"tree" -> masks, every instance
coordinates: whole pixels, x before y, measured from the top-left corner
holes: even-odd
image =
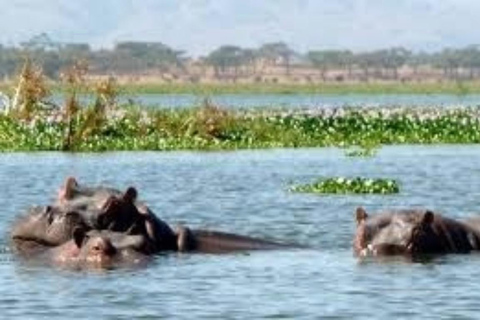
[[[390,49],[382,50],[377,52],[379,56],[378,59],[382,65],[383,69],[390,70],[393,76],[393,79],[398,80],[398,69],[404,65],[412,54],[409,50],[401,47],[395,47]]]
[[[444,75],[448,78],[455,79],[453,80],[458,80],[458,70],[461,64],[461,61],[459,51],[455,49],[447,48],[439,53],[435,54],[433,58],[435,66],[444,69]]]
[[[235,77],[236,78],[238,74],[238,69],[241,64],[245,61],[244,51],[239,47],[231,45],[224,45],[213,51],[206,57],[206,62],[214,67],[215,74],[217,77],[226,75],[230,73],[232,69]]]
[[[269,43],[262,45],[258,51],[260,56],[264,58],[268,61],[273,62],[273,64],[277,64],[278,61],[281,61],[281,64],[285,66],[285,71],[288,76],[290,74],[291,58],[296,54],[294,50],[290,49],[286,43],[282,42],[275,42],[273,43]]]
[[[476,72],[480,66],[480,51],[478,46],[469,46],[465,48],[458,51],[457,52],[460,61],[459,62],[460,67],[468,70],[468,79],[472,79],[476,76]]]
[[[307,58],[316,68],[320,70],[321,78],[322,76],[323,81],[326,81],[326,74],[328,69],[339,68],[344,68],[348,66],[350,71],[351,65],[351,51],[331,50],[325,50],[323,51],[309,51],[307,54]]]

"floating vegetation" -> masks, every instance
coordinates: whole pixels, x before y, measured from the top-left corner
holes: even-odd
[[[132,107],[106,106],[105,102],[91,106],[80,106],[73,112],[67,112],[70,108],[36,111],[26,119],[5,115],[0,115],[0,151],[62,150],[77,151],[150,150],[226,150],[264,148],[331,147],[360,146],[346,152],[351,156],[372,156],[379,146],[397,144],[480,143],[480,108],[434,109],[398,109],[360,109],[312,110],[293,112],[283,112],[271,110],[241,111],[224,109],[207,103],[203,106],[186,109],[162,109],[157,110]]]
[[[387,179],[374,179],[358,177],[351,179],[340,177],[334,177],[336,178],[320,179],[310,184],[296,185],[290,187],[290,191],[294,192],[311,193],[334,194],[392,194],[399,193],[400,189],[398,184],[395,180]]]

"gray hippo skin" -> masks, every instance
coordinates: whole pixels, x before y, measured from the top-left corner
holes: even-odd
[[[82,216],[78,213],[74,211],[62,211],[62,208],[47,206],[37,206],[29,209],[26,214],[18,219],[14,224],[12,228],[11,235],[12,240],[17,244],[27,243],[31,242],[46,246],[56,246],[64,243],[70,240],[74,229],[79,228],[86,228]]]
[[[129,236],[107,232],[91,231],[87,233],[82,228],[78,228],[73,231],[72,239],[61,245],[56,247],[47,249],[40,253],[35,259],[50,265],[67,268],[80,269],[101,269],[121,267],[129,267],[142,265],[148,261],[146,256],[139,253],[135,247],[140,245],[141,239],[133,238],[129,239]]]
[[[172,229],[166,223],[160,219],[143,203],[137,200],[138,194],[136,188],[130,187],[124,192],[112,188],[102,187],[87,187],[79,185],[75,178],[69,176],[60,190],[56,201],[56,205],[64,208],[65,212],[73,210],[80,213],[83,219],[90,229],[103,230],[107,230],[135,235],[145,235],[152,245],[152,250],[157,252],[171,250],[177,250],[177,241],[176,236]]]
[[[410,256],[429,254],[464,253],[480,250],[480,235],[479,230],[467,222],[458,221],[427,210],[401,210],[384,212],[370,217],[363,208],[357,208],[356,213],[357,226],[354,241],[354,251],[357,256],[365,256],[405,255]]]
[[[119,239],[123,237],[130,239],[142,239],[134,246],[129,248],[148,255],[164,251],[218,253],[265,249],[291,248],[292,246],[266,240],[217,231],[197,230],[191,230],[185,227],[181,227],[174,232],[169,225],[161,220],[144,204],[137,200],[138,195],[136,188],[130,187],[124,192],[112,188],[102,187],[87,187],[79,185],[75,178],[69,176],[61,188],[53,206],[35,207],[29,210],[25,216],[19,219],[12,229],[11,235],[17,251],[25,253],[41,251],[46,247],[58,246],[70,241],[74,230],[81,229],[86,233],[90,231],[107,232],[109,239]]]
[[[131,187],[124,192],[111,188],[103,187],[89,187],[81,186],[74,177],[68,177],[58,194],[57,205],[64,206],[78,211],[87,210],[85,216],[92,228],[100,230],[106,229],[111,231],[126,232],[133,235],[137,234],[144,235],[153,246],[152,251],[157,252],[169,250],[184,252],[223,253],[237,251],[276,249],[294,247],[276,242],[224,232],[204,230],[191,230],[185,227],[179,227],[174,232],[165,222],[160,219],[143,203],[137,200],[138,194],[135,188]],[[96,212],[93,217],[91,212]]]
[[[211,253],[217,254],[243,251],[264,250],[287,249],[300,248],[300,246],[276,242],[253,237],[246,236],[230,233],[210,230],[194,229],[190,229],[180,225],[176,230],[178,235],[178,250],[181,252],[188,252]]]

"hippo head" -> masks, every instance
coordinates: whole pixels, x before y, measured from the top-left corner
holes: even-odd
[[[73,257],[77,263],[93,266],[102,267],[106,267],[110,265],[118,251],[112,243],[109,238],[104,236],[100,233],[94,231],[87,233],[81,228],[76,228],[73,232],[73,241],[78,250],[78,254]]]
[[[89,187],[80,185],[74,177],[68,177],[58,192],[55,204],[58,206],[67,207],[88,211],[94,211],[102,208],[110,197],[122,197],[122,192],[116,189],[99,186],[97,187]]]
[[[406,210],[381,214],[371,217],[366,212],[363,208],[357,208],[356,213],[357,228],[354,243],[354,250],[356,254],[360,256],[397,255],[406,255],[441,252],[441,244],[433,226],[435,215],[432,211]]]
[[[131,186],[124,192],[115,189],[103,187],[87,187],[79,185],[76,179],[72,177],[68,177],[59,192],[57,197],[56,204],[66,210],[73,210],[80,213],[86,223],[92,228],[100,230],[108,229],[108,230],[121,232],[132,231],[138,231],[140,223],[137,222],[145,217],[138,211],[136,203],[137,197],[137,190]]]
[[[132,236],[114,232],[93,230],[86,232],[80,228],[73,231],[73,239],[69,242],[60,247],[53,249],[54,254],[53,259],[54,262],[63,266],[70,266],[79,269],[96,269],[125,268],[138,267],[143,265],[149,261],[148,257],[137,250],[143,241],[142,237],[136,236]]]
[[[15,242],[30,241],[49,246],[54,246],[62,244],[70,240],[74,229],[84,227],[83,219],[76,211],[62,211],[59,207],[43,206],[37,206],[29,209],[26,215],[18,220],[14,225],[12,229],[11,236]]]

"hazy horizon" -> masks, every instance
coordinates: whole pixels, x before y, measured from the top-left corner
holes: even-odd
[[[368,50],[396,46],[403,46],[410,49],[431,51],[449,47],[460,47],[473,44],[480,44],[480,36],[472,29],[480,16],[480,3],[473,0],[383,0],[338,0],[334,2],[326,0],[265,0],[261,2],[253,0],[158,0],[143,0],[140,5],[132,0],[105,0],[101,1],[85,0],[72,1],[60,0],[0,0],[0,9],[4,15],[0,21],[0,44],[14,45],[45,32],[55,41],[66,42],[86,42],[96,48],[109,47],[120,41],[159,41],[177,49],[182,49],[195,56],[202,55],[222,45],[228,44],[246,47],[257,47],[264,43],[284,41],[297,51],[332,49],[350,49],[356,51]]]

